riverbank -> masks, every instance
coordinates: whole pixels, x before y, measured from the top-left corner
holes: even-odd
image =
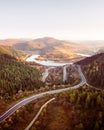
[[[63,66],[69,64],[74,64],[71,62],[64,62],[66,63],[51,61],[53,60],[44,60],[46,61],[42,60],[37,60],[37,58],[41,55],[34,55],[36,54],[32,55],[25,60],[28,62],[34,62],[44,66]]]

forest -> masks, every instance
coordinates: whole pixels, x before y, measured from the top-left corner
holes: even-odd
[[[0,95],[1,97],[6,99],[7,100],[11,99],[13,95],[14,95],[20,91],[31,90],[32,90],[40,88],[40,86],[43,86],[43,84],[39,79],[39,78],[41,74],[37,69],[31,67],[27,64],[22,62],[17,61],[15,57],[5,54],[1,54],[0,57]]]
[[[43,98],[36,100],[28,104],[15,112],[11,117],[4,121],[1,125],[0,130],[14,130],[14,126],[16,129],[16,130],[25,129],[30,122],[36,114],[38,111],[40,106],[53,97],[55,97],[55,100],[50,103],[44,108],[39,117],[34,123],[32,127],[31,126],[31,130],[104,130],[104,91],[97,90],[89,87],[85,85],[80,88],[76,90],[66,91],[68,92],[63,92],[59,94],[52,95],[43,97]]]
[[[83,87],[76,90],[69,91],[61,93],[56,95],[56,99],[47,106],[42,112],[39,118],[34,124],[31,129],[32,130],[72,130],[104,130],[104,91],[100,91],[90,88],[85,85]]]
[[[93,86],[104,89],[104,53],[100,53],[100,54],[95,55],[91,57],[89,57],[81,61],[77,62],[78,65],[79,63],[82,67],[82,69],[86,77],[88,83]]]

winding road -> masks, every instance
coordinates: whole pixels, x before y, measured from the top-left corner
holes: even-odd
[[[72,87],[60,89],[47,91],[45,92],[41,92],[43,93],[37,94],[35,95],[25,99],[19,102],[15,105],[12,107],[1,116],[0,117],[0,123],[4,120],[6,119],[13,114],[16,110],[30,102],[36,99],[40,98],[45,95],[47,95],[59,93],[64,91],[76,89],[80,87],[86,83],[86,80],[83,74],[80,66],[78,64],[78,71],[82,79],[81,83],[79,83],[79,84]]]
[[[56,67],[49,67],[51,68],[47,68],[44,73],[41,81],[44,82],[45,82],[47,77],[48,77],[49,73],[49,70],[54,68]],[[63,68],[63,81],[64,83],[67,79],[67,70],[66,72],[67,65],[64,65]]]
[[[51,68],[47,68],[44,73],[43,76],[43,77],[41,81],[44,82],[45,82],[47,77],[48,77],[49,73],[49,70],[55,68],[53,67],[49,67]]]
[[[43,77],[41,81],[44,82],[45,82],[45,81],[48,76],[49,72],[49,68],[47,68],[44,73]]]

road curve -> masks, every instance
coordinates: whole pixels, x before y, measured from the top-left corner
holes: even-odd
[[[49,72],[48,73],[49,69],[50,68],[46,69],[43,76],[41,81],[44,82],[45,82],[45,81],[48,76]]]
[[[76,89],[85,84],[86,82],[86,80],[83,74],[80,66],[78,64],[78,71],[82,79],[81,83],[79,83],[79,84],[72,87],[60,89],[47,91],[45,92],[41,92],[43,93],[37,94],[35,95],[25,99],[21,101],[12,107],[1,116],[0,117],[0,123],[4,120],[6,119],[13,114],[16,110],[30,102],[36,99],[40,98],[45,95],[47,94],[47,95],[59,93],[64,91]]]
[[[64,83],[67,79],[67,74],[66,67],[68,66],[64,65],[66,66],[63,66],[63,81]]]
[[[49,67],[51,68],[47,68],[44,73],[41,81],[44,82],[45,82],[47,77],[48,77],[49,73],[49,70],[55,68],[53,67]]]
[[[25,129],[25,130],[29,130],[33,124],[37,119],[42,111],[44,107],[52,101],[56,99],[54,98],[53,98],[49,100],[44,104],[43,104],[36,115],[30,123]]]

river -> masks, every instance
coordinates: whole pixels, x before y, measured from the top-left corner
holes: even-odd
[[[74,64],[72,62],[70,63],[61,63],[49,60],[45,61],[37,60],[37,58],[41,55],[33,55],[29,57],[25,60],[28,62],[34,62],[40,64],[41,65],[48,66],[51,68],[47,68],[44,73],[42,78],[42,82],[45,82],[47,77],[48,77],[49,73],[49,70],[53,68],[52,66],[56,67],[59,66],[63,66],[63,82],[65,82],[67,78],[67,76],[66,72],[67,74],[66,69],[66,65]]]
[[[53,60],[48,60],[44,61],[38,60],[36,59],[41,55],[33,55],[29,57],[25,60],[28,62],[34,62],[44,66],[63,66],[69,64],[74,64],[72,62],[68,63],[63,63],[52,61]]]
[[[63,81],[64,83],[67,79],[67,70],[66,72],[67,65],[69,65],[74,64],[72,62],[68,63],[63,63],[57,62],[50,60],[43,61],[39,60],[36,59],[41,55],[34,55],[36,54],[32,55],[25,60],[28,62],[34,62],[44,66],[50,67],[48,69],[47,67],[44,73],[42,78],[42,82],[45,82],[47,77],[48,77],[49,73],[49,71],[52,67],[63,66]],[[84,54],[78,53],[76,54],[84,55],[85,56]],[[85,55],[87,56],[89,55]]]

